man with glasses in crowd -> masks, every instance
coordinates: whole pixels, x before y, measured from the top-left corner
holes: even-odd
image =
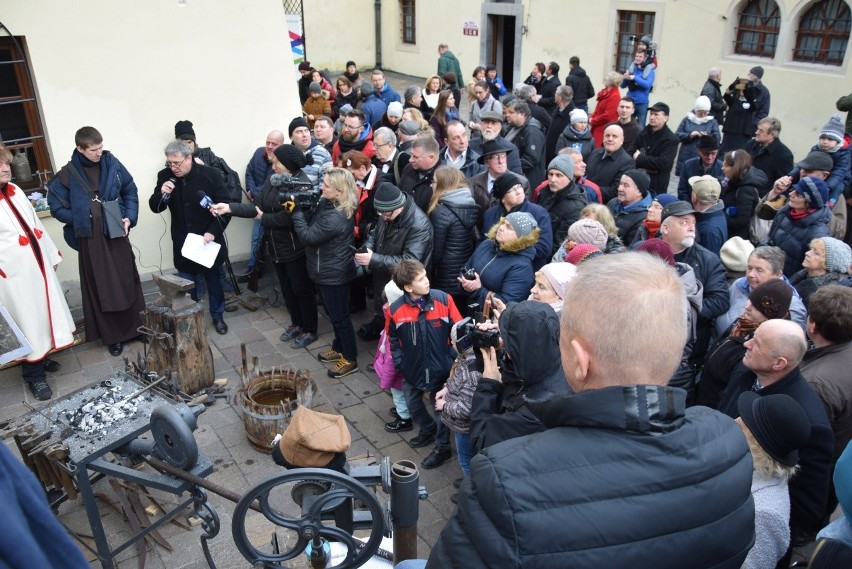
[[[389,174],[394,177],[394,183],[399,184],[403,172],[410,159],[410,153],[401,151],[397,147],[397,137],[391,129],[383,126],[375,131],[373,139],[373,144],[375,151],[375,155],[372,160],[373,164],[384,173]]]
[[[685,161],[682,168],[677,191],[679,201],[690,201],[692,189],[688,181],[691,177],[709,175],[721,180],[724,176],[722,169],[722,160],[718,159],[719,149],[719,144],[714,136],[701,136],[696,146],[698,156]]]
[[[214,216],[202,202],[210,200],[214,203],[226,203],[230,200],[222,177],[216,169],[194,162],[190,148],[182,140],[174,140],[165,147],[166,167],[157,174],[157,184],[149,202],[150,209],[157,214],[169,208],[171,215],[171,231],[174,263],[181,277],[194,281],[196,275],[203,276],[208,288],[210,312],[216,332],[223,335],[229,331],[223,319],[225,304],[224,293],[219,275],[219,270],[227,256],[227,250],[224,240],[224,232],[231,216]],[[212,266],[208,268],[192,261],[182,255],[181,250],[189,233],[202,235],[205,244],[216,241],[221,247]],[[197,300],[196,288],[191,291],[192,300]]]
[[[366,122],[364,113],[359,110],[351,110],[344,116],[340,137],[334,145],[332,153],[332,161],[336,164],[340,155],[351,150],[357,150],[365,154],[367,157],[372,158],[375,154],[372,129]]]

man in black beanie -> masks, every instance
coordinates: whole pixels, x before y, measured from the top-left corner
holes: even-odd
[[[403,259],[416,259],[429,269],[431,261],[433,229],[428,217],[419,207],[396,186],[387,182],[382,184],[375,190],[373,204],[379,216],[377,224],[371,231],[364,244],[365,252],[355,253],[355,262],[364,267],[368,267],[373,278],[374,298],[374,320],[358,329],[358,335],[364,339],[371,340],[378,339],[379,334],[384,327],[382,292],[390,279],[391,271]]]
[[[209,166],[218,170],[222,176],[228,191],[228,197],[231,202],[241,202],[243,191],[237,172],[230,168],[224,159],[217,156],[210,147],[200,148],[196,142],[196,135],[191,121],[182,120],[175,123],[175,138],[186,143],[192,152],[193,159],[196,163]]]

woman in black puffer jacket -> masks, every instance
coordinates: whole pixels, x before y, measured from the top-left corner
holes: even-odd
[[[281,336],[281,341],[290,341],[293,348],[303,348],[316,341],[318,320],[315,291],[306,267],[305,248],[293,229],[291,213],[283,205],[283,197],[296,192],[298,188],[313,188],[311,181],[302,170],[306,165],[313,164],[313,158],[290,144],[282,144],[273,152],[272,167],[275,173],[267,179],[254,203],[217,204],[213,207],[216,213],[222,215],[229,213],[237,217],[250,217],[258,219],[264,229],[262,248],[272,261],[277,275],[291,323]]]
[[[479,208],[475,201],[464,177],[458,169],[445,165],[437,168],[434,175],[435,186],[429,208],[427,212],[433,227],[433,258],[430,282],[432,287],[443,291],[451,295],[460,312],[466,313],[467,296],[456,279],[467,261],[472,255],[477,238],[476,224],[479,214]]]
[[[307,220],[305,212],[298,210],[293,213],[293,225],[296,233],[305,246],[309,275],[317,287],[324,307],[332,323],[334,331],[334,338],[331,349],[318,355],[320,361],[334,364],[327,374],[333,378],[341,378],[358,370],[355,333],[349,313],[350,281],[355,277],[354,251],[354,214],[357,207],[357,191],[355,181],[351,173],[343,168],[332,168],[325,174],[322,185],[322,200]]]
[[[764,172],[756,167],[752,167],[752,160],[749,154],[743,150],[737,150],[727,153],[724,157],[722,169],[726,178],[722,183],[723,190],[720,198],[724,203],[729,238],[737,236],[749,241],[749,224],[760,198],[758,190],[766,184],[767,178]]]

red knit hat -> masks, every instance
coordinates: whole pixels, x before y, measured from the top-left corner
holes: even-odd
[[[604,254],[601,250],[595,246],[590,244],[576,244],[566,256],[566,261],[576,266],[577,265],[586,260]]]

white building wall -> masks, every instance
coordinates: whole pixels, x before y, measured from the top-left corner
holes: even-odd
[[[275,127],[283,130],[300,109],[285,17],[280,0],[253,0],[249,3],[223,0],[63,0],[0,0],[0,18],[15,36],[25,36],[54,166],[57,170],[70,159],[75,131],[84,124],[97,127],[105,138],[105,148],[113,152],[133,175],[140,193],[140,216],[137,228],[131,232],[131,241],[142,253],[137,255],[140,273],[173,267],[171,238],[162,221],[148,209],[147,202],[164,161],[163,148],[173,138],[175,121],[186,119],[193,121],[200,146],[209,146],[242,176],[253,151],[264,144],[266,133]],[[61,225],[50,217],[44,223],[66,257],[59,269],[61,280],[78,280],[77,255],[63,243]],[[248,256],[251,220],[234,219],[226,231],[232,259]],[[171,223],[168,212],[162,214],[167,224]]]
[[[724,88],[739,75],[744,77],[752,66],[761,65],[765,70],[764,82],[772,94],[770,114],[782,120],[782,139],[798,157],[802,157],[816,141],[820,129],[835,110],[836,99],[851,92],[847,69],[851,55],[848,47],[843,67],[792,62],[792,56],[799,17],[813,4],[813,0],[778,0],[781,17],[780,37],[775,59],[733,55],[737,13],[747,0],[674,1],[670,0],[609,0],[592,2],[576,0],[526,0],[520,3],[522,34],[515,54],[522,81],[536,61],[557,61],[563,67],[560,76],[564,80],[571,55],[577,55],[598,90],[604,74],[612,69],[618,10],[647,11],[656,13],[654,39],[658,44],[659,69],[652,100],[668,102],[672,110],[671,125],[674,130],[692,106],[705,81],[710,67],[721,67]],[[460,60],[466,83],[473,68],[486,63],[487,53],[480,49],[480,38],[487,34],[488,21],[483,12],[506,8],[507,3],[462,2],[455,0],[434,0],[416,3],[417,45],[402,45],[400,33],[400,9],[398,0],[382,0],[382,61],[385,68],[416,76],[426,76],[436,71],[437,44],[446,42]],[[321,4],[324,11],[346,11],[347,29],[368,30],[373,20],[373,1],[364,10],[348,9],[349,0],[327,0]],[[337,38],[333,44],[341,67],[347,58],[345,54],[373,43],[370,32]],[[463,35],[464,20],[477,21],[480,37]],[[334,68],[335,54],[329,53],[321,58]],[[324,50],[314,42],[309,49],[315,54]],[[305,8],[308,15],[316,7],[306,0]],[[308,33],[315,38],[320,32],[308,28]]]

